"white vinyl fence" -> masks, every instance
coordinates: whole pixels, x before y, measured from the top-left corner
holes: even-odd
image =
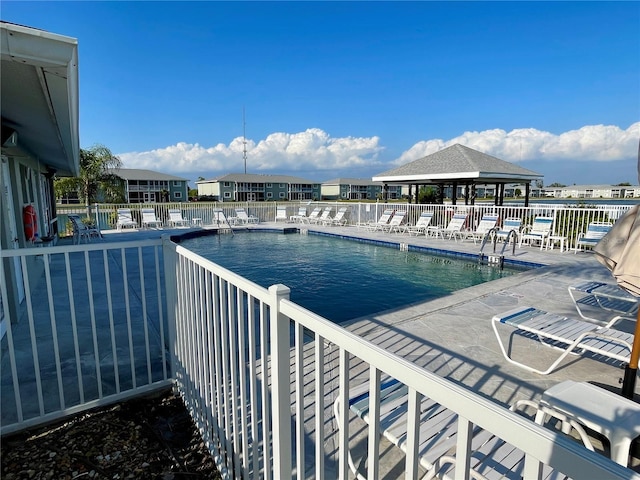
[[[410,405],[417,405],[420,396],[428,396],[457,415],[456,478],[468,478],[472,428],[480,427],[526,453],[525,478],[537,471],[541,462],[574,478],[624,479],[639,478],[637,474],[558,435],[509,410],[386,351],[290,301],[288,288],[279,284],[265,289],[165,239],[0,252],[3,299],[12,292],[6,281],[14,277],[12,257],[18,258],[25,279],[26,299],[17,313],[4,302],[5,318],[20,317],[9,324],[2,346],[2,435],[104,403],[113,402],[174,383],[224,478],[278,479],[299,478],[350,478],[347,454],[355,425],[346,414],[336,421],[331,413],[335,399],[345,406],[354,385],[369,382],[372,412],[379,410],[379,386],[382,375],[394,378],[408,386]],[[409,415],[405,478],[417,478],[418,460],[415,453],[417,416]],[[381,467],[378,452],[379,425],[373,421],[368,428],[369,448],[368,469],[373,479]]]

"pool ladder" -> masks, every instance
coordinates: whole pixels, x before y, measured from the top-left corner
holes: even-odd
[[[512,236],[514,237],[512,255],[515,255],[515,250],[517,237],[517,233],[515,229],[509,231],[503,245],[500,253],[496,255],[497,235],[499,228],[495,227],[490,229],[484,237],[482,242],[478,258],[478,263],[483,264],[486,257],[486,264],[492,266],[497,266],[502,270],[504,267],[504,252]],[[485,246],[489,238],[492,238],[493,248],[493,253],[486,255],[483,252]]]

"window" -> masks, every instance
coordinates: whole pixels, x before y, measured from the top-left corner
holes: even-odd
[[[267,198],[272,198],[273,196],[272,192],[267,192]]]
[[[231,198],[231,192],[224,192],[224,198]]]
[[[266,188],[272,188],[272,183],[267,183],[266,186]]]
[[[231,182],[223,182],[224,186],[225,187],[229,187],[231,186]]]
[[[174,180],[173,182],[173,186],[178,187],[182,186],[181,185],[181,181]]]
[[[182,198],[182,192],[174,192],[174,193],[173,197],[177,199]]]
[[[286,193],[284,192],[280,192],[279,194],[279,198],[284,198],[286,197]]]
[[[280,183],[279,186],[281,188],[286,188],[286,184],[284,183]]]

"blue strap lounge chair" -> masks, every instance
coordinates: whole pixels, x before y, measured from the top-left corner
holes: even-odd
[[[522,306],[492,317],[492,326],[503,356],[509,362],[529,371],[544,375],[548,374],[555,370],[566,356],[572,353],[582,353],[591,352],[604,358],[618,361],[624,363],[629,361],[634,335],[580,320],[566,317],[526,306]],[[518,331],[534,336],[545,345],[559,349],[562,353],[545,369],[540,369],[515,360],[507,350],[497,326],[505,325],[515,329],[514,333]]]
[[[444,407],[428,397],[422,396],[419,402],[419,424],[417,452],[420,465],[427,471],[422,478],[464,478],[455,474],[455,457],[450,453],[456,449],[458,438],[458,417],[456,413]],[[525,453],[487,431],[475,426],[472,432],[469,478],[478,479],[482,478],[521,479],[525,458]],[[399,449],[406,453],[409,447],[407,423],[409,416],[409,402],[408,387],[397,380],[392,379],[382,383],[380,387],[379,426],[381,434]],[[533,409],[535,421],[541,424],[544,420],[552,417],[575,429],[586,448],[593,450],[593,446],[584,429],[575,419],[568,415],[529,400],[519,400],[509,409],[523,414],[528,409]],[[369,385],[363,384],[350,390],[349,409],[366,423],[371,424]],[[359,480],[367,479],[359,470],[359,465],[364,462],[353,460],[350,448],[347,452],[347,458],[350,469]],[[542,478],[555,479],[564,479],[568,478],[546,465],[542,465]],[[334,414],[339,425],[342,414],[339,399],[334,402]],[[571,427],[564,430],[571,432]]]
[[[586,232],[580,232],[577,237],[574,250],[574,254],[581,250],[585,250],[593,247],[610,231],[614,224],[607,222],[591,222],[588,226]]]

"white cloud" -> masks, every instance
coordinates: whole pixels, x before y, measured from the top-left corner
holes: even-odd
[[[508,131],[497,129],[465,133],[449,140],[433,139],[418,142],[391,162],[383,162],[378,158],[384,149],[378,136],[334,138],[321,129],[313,128],[294,134],[280,132],[271,134],[257,143],[247,139],[248,170],[252,173],[300,174],[306,178],[310,172],[323,172],[328,176],[348,176],[352,171],[376,173],[395,166],[413,161],[454,144],[459,143],[508,161],[514,162],[535,160],[540,161],[572,160],[590,162],[602,162],[633,159],[637,157],[640,135],[640,121],[623,130],[616,126],[594,125],[584,127],[557,135],[531,128]],[[150,151],[118,154],[126,168],[143,168],[188,177],[207,176],[242,172],[244,167],[243,156],[243,139],[239,136],[228,145],[220,144],[211,147],[181,142],[175,145]]]
[[[595,125],[587,126],[557,135],[531,128],[525,129],[516,129],[509,132],[499,129],[487,130],[479,132],[466,132],[459,136],[448,140],[436,139],[418,142],[392,163],[399,165],[418,159],[454,144],[461,144],[511,162],[534,160],[548,161],[559,160],[592,161],[604,162],[631,159],[637,156],[640,137],[640,121],[624,130],[616,126]]]
[[[355,137],[333,138],[321,129],[313,128],[300,133],[273,133],[257,143],[247,139],[246,150],[251,172],[263,172],[281,173],[285,172],[335,170],[381,165],[377,158],[382,149],[379,137]],[[219,144],[214,147],[206,148],[198,144],[180,143],[160,149],[144,152],[135,152],[118,154],[126,168],[137,168],[176,173],[185,176],[191,173],[200,175],[204,172],[235,173],[243,171],[244,167],[243,154],[243,139],[239,136],[228,145]]]

